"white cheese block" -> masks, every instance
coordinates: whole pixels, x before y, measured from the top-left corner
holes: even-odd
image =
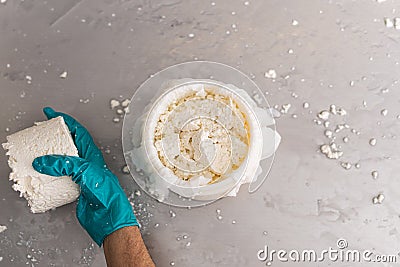
[[[9,177],[14,182],[13,189],[20,192],[20,196],[25,197],[33,213],[41,213],[46,211],[72,202],[78,198],[79,194],[79,187],[68,176],[55,177],[42,174],[34,170],[32,166],[33,160],[37,157],[49,154],[56,154],[63,155],[78,156],[78,152],[76,148],[70,133],[62,117],[58,117],[47,121],[35,123],[35,126],[25,129],[11,135],[7,136],[7,143],[3,143],[3,148],[9,151],[5,154],[9,156],[8,163],[12,171]]]

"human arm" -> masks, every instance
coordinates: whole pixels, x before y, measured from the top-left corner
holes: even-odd
[[[103,244],[105,256],[106,258],[107,266],[112,267],[125,266],[146,267],[150,267],[155,266],[147,250],[142,238],[138,227],[134,226],[130,226],[119,229],[106,237]]]

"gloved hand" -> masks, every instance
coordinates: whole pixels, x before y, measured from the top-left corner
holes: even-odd
[[[79,221],[96,243],[101,246],[106,236],[119,229],[128,226],[133,226],[138,225],[137,221],[130,204],[116,177],[107,167],[105,163],[101,152],[86,129],[72,117],[66,114],[54,111],[52,108],[46,107],[43,110],[48,119],[62,116],[70,131],[79,153],[79,157],[58,155],[46,155],[35,159],[32,164],[34,169],[41,173],[53,176],[71,176],[73,181],[80,186],[81,192],[78,201],[76,214]]]

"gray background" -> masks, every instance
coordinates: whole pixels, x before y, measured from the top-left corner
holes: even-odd
[[[399,2],[394,0],[381,3],[372,0],[358,1],[254,1],[182,1],[176,0],[148,1],[64,1],[9,0],[0,6],[0,139],[5,142],[5,136],[44,119],[40,108],[48,105],[77,117],[90,130],[98,144],[106,151],[105,158],[111,169],[118,175],[128,194],[138,188],[130,177],[119,170],[124,164],[121,145],[121,123],[111,122],[116,115],[109,107],[110,98],[124,99],[131,97],[135,89],[152,74],[170,65],[191,60],[212,60],[235,66],[252,77],[267,95],[271,105],[292,104],[291,110],[276,121],[282,139],[271,174],[259,191],[251,195],[243,189],[237,198],[226,198],[206,207],[190,210],[173,208],[157,203],[143,194],[134,198],[145,241],[152,256],[158,266],[204,266],[265,266],[265,262],[257,261],[257,251],[267,245],[272,249],[323,249],[335,247],[338,238],[346,238],[351,249],[370,249],[382,254],[397,254],[399,250],[399,229],[400,183],[398,178],[400,147],[396,137],[400,123],[396,117],[399,113],[399,44],[400,30],[385,27],[383,18],[399,16]],[[44,214],[34,215],[29,212],[25,202],[12,189],[5,154],[0,154],[0,223],[9,229],[0,234],[0,266],[71,266],[80,265],[105,266],[103,251],[95,246],[75,218],[75,203]],[[319,145],[327,142],[323,127],[312,122],[318,111],[328,108],[332,103],[348,110],[348,116],[334,118],[338,122],[345,122],[361,133],[357,135],[347,130],[337,138],[344,152],[343,160],[361,164],[360,168],[343,169],[336,160],[329,160],[318,152]],[[286,264],[273,261],[272,266],[354,266],[354,263],[298,263]],[[381,205],[373,205],[371,198],[382,191],[386,198]],[[276,81],[264,78],[264,73],[272,67],[278,74]],[[374,148],[367,143],[373,136],[379,140]],[[371,176],[371,170],[378,170],[380,175],[375,181]],[[62,71],[68,71],[67,79],[58,78]],[[346,134],[351,141],[345,144],[340,141]],[[216,209],[221,209],[222,220],[217,219]],[[388,108],[388,115],[383,117],[379,111]],[[32,84],[27,84],[26,75],[32,76]],[[310,103],[309,110],[302,107],[305,101]],[[293,18],[300,23],[296,26],[291,25]],[[176,217],[170,217],[170,210],[176,213]],[[374,264],[369,266],[391,266]]]

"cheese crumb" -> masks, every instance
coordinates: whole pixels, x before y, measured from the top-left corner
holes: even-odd
[[[66,79],[68,74],[67,71],[63,71],[59,76],[60,78],[65,79]]]
[[[264,76],[267,78],[272,79],[276,79],[277,75],[276,71],[273,69],[268,70],[267,72],[265,72]]]
[[[110,105],[111,109],[113,109],[119,106],[120,106],[120,102],[117,100],[113,99],[111,100],[110,101]]]

